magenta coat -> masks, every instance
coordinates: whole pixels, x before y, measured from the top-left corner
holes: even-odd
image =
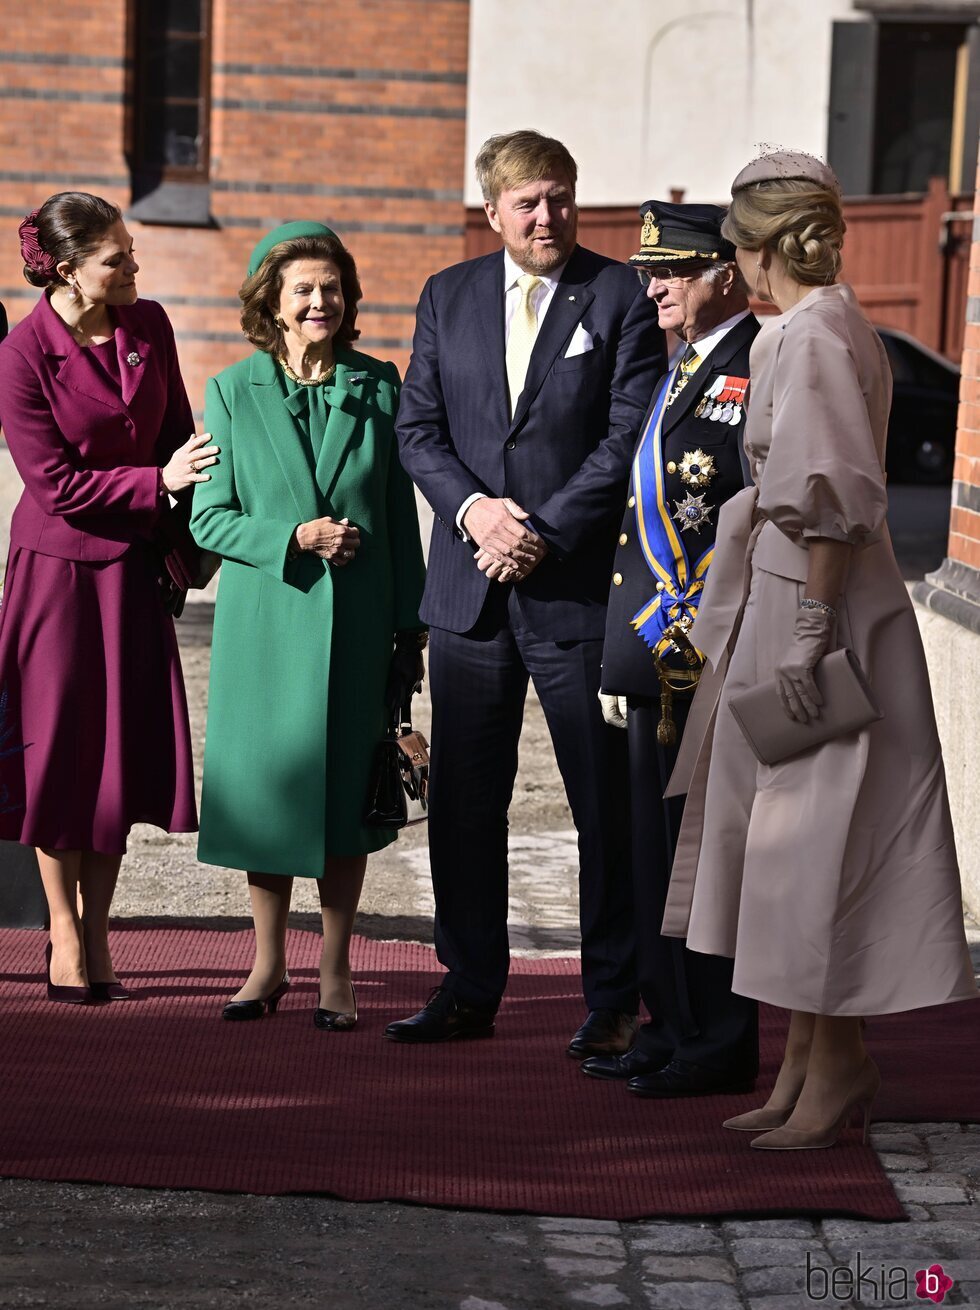
[[[26,490],[11,517],[11,544],[50,556],[81,561],[104,561],[119,558],[136,538],[148,536],[166,501],[159,470],[194,431],[193,416],[180,375],[173,330],[161,305],[149,300],[115,308],[117,353],[122,381],[121,397],[85,349],[78,346],[44,294],[30,315],[15,327],[0,347],[0,423]]]
[[[114,345],[83,349],[44,297],[0,346],[0,423],[26,488],[12,516],[11,543],[0,618],[0,838],[48,848],[123,854],[133,823],[151,823],[169,831],[192,831],[197,825],[189,724],[174,628],[158,585],[159,560],[148,540],[169,503],[159,470],[193,432],[193,418],[179,370],[173,333],[163,309],[152,301],[114,309]]]

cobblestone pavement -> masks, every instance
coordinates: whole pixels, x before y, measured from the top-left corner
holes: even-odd
[[[939,1262],[955,1283],[943,1304],[980,1306],[980,1126],[880,1124],[873,1142],[909,1213],[906,1222],[882,1225],[837,1219],[611,1222],[446,1211],[396,1204],[352,1204],[321,1197],[251,1197],[16,1181],[0,1181],[0,1306],[166,1310],[269,1305],[295,1310],[545,1310],[569,1307],[650,1307],[654,1310],[783,1310],[820,1303],[843,1306],[932,1304],[917,1298],[915,1272]],[[512,820],[511,925],[515,950],[536,953],[576,949],[575,841],[539,707],[530,697]],[[127,918],[246,916],[247,902],[242,874],[195,864],[193,837],[176,839],[142,828],[135,835],[115,906]],[[369,936],[429,941],[432,904],[423,834],[415,830],[372,860],[358,928]],[[193,606],[179,626],[195,736],[200,744],[204,715],[211,607]],[[296,898],[300,922],[315,922],[315,891],[299,881]],[[424,700],[418,722],[428,723]]]

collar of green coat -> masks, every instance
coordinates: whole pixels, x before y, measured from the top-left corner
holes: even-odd
[[[336,502],[336,485],[346,455],[359,424],[365,388],[375,383],[372,375],[355,367],[346,352],[338,352],[336,372],[332,383],[324,386],[323,392],[328,408],[328,420],[315,475],[311,475],[303,434],[287,405],[280,381],[278,363],[266,352],[258,351],[251,358],[249,376],[253,396],[302,521],[308,521],[326,515],[344,517],[343,505]]]

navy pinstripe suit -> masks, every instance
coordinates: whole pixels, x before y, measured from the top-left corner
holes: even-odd
[[[652,391],[665,366],[664,342],[653,307],[628,267],[576,246],[538,332],[523,392],[511,420],[505,366],[503,251],[455,266],[428,279],[419,304],[413,353],[400,400],[398,431],[402,462],[436,512],[421,616],[431,628],[430,677],[433,705],[430,849],[436,904],[435,944],[453,990],[465,1004],[495,1007],[504,989],[509,961],[507,933],[507,819],[528,678],[532,679],[546,715],[579,837],[583,981],[587,1005],[636,1012],[637,1001],[630,907],[625,743],[603,723],[596,700],[611,564],[632,451]],[[550,551],[526,580],[516,585],[487,581],[454,523],[461,504],[475,492],[511,497],[527,511]],[[569,341],[579,323],[592,338],[593,350],[566,358]]]

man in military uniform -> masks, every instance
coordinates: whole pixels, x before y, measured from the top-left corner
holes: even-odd
[[[759,1066],[756,1003],[731,993],[732,960],[689,951],[682,940],[661,936],[661,922],[684,799],[662,800],[700,670],[700,658],[687,639],[711,561],[719,506],[749,481],[742,448],[750,346],[758,330],[730,244],[721,237],[722,207],[649,202],[642,207],[641,250],[630,258],[658,309],[659,323],[683,342],[681,358],[657,388],[641,430],[614,567],[604,644],[600,701],[607,721],[628,730],[632,808],[633,889],[640,993],[650,1016],[626,1054],[585,1060],[582,1071],[597,1078],[621,1080],[637,1095],[662,1098],[751,1090]]]

